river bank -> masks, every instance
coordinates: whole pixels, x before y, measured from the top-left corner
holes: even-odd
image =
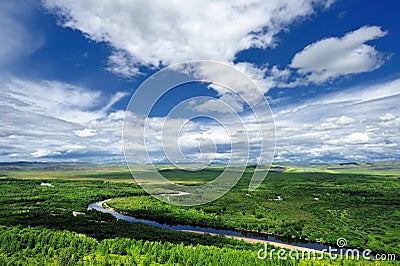
[[[102,212],[111,214],[116,218],[130,222],[141,223],[162,228],[190,233],[199,234],[222,235],[251,243],[263,243],[272,245],[277,247],[302,251],[309,252],[321,253],[325,250],[329,250],[329,246],[322,243],[316,242],[293,239],[291,242],[282,240],[282,238],[278,239],[278,236],[274,236],[252,232],[243,232],[239,231],[225,230],[210,228],[186,225],[172,225],[164,224],[149,220],[136,218],[135,217],[123,214],[116,211],[107,204],[111,199],[101,201],[92,203],[88,205],[88,210],[94,209]],[[297,243],[292,243],[296,241]]]

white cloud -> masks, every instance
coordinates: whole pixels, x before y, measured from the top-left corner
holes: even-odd
[[[349,135],[342,138],[342,141],[347,144],[361,144],[366,143],[369,141],[369,137],[366,133],[354,132]]]
[[[357,30],[348,33],[343,37],[332,37],[321,40],[309,45],[295,55],[290,65],[292,68],[296,68],[298,73],[305,76],[308,81],[319,84],[332,79],[346,75],[373,71],[381,66],[384,62],[383,55],[372,46],[365,44],[366,42],[386,36],[387,32],[376,26],[364,26]]]
[[[267,76],[266,73],[268,72],[268,68],[266,67],[259,68],[252,64],[244,62],[241,62],[236,64],[235,63],[234,67],[248,76],[256,85],[260,91],[264,94],[266,94],[271,88],[275,86],[275,82],[273,81],[273,77]],[[277,74],[274,67],[270,70],[276,75],[286,75],[288,74],[284,71]],[[247,92],[243,91],[242,94],[246,93]]]
[[[310,0],[288,1],[275,0],[265,1],[260,0],[244,1],[234,0],[213,1],[205,0],[183,1],[145,1],[135,0],[125,1],[89,0],[83,1],[61,0],[45,0],[43,6],[62,17],[62,25],[82,31],[88,38],[100,42],[107,42],[115,49],[115,53],[109,58],[109,69],[126,76],[131,76],[138,73],[138,65],[145,65],[151,67],[157,67],[194,59],[207,59],[228,62],[233,60],[236,53],[251,47],[264,48],[274,46],[274,36],[294,21],[313,13],[316,7],[329,6],[332,1],[320,0]]]
[[[132,113],[128,113],[128,119],[125,120],[126,126],[124,134],[124,140],[125,150],[128,160],[133,163],[147,162],[148,155],[152,162],[194,162],[190,159],[200,158],[195,162],[202,163],[208,159],[213,158],[227,162],[227,160],[237,163],[245,161],[248,157],[253,163],[257,158],[255,155],[261,145],[261,136],[260,129],[262,124],[269,129],[269,132],[262,132],[273,138],[273,127],[269,123],[270,119],[266,118],[262,119],[258,122],[254,117],[242,115],[242,120],[234,113],[217,113],[208,119],[192,120],[188,121],[187,117],[153,117],[147,118],[139,117]],[[269,145],[267,150],[263,151],[265,156],[271,150]],[[142,143],[144,132],[145,128],[145,145]],[[188,117],[191,117],[191,113],[187,112]],[[267,143],[272,143],[269,138]],[[234,152],[230,154],[231,148]],[[144,122],[147,122],[146,129]],[[249,157],[249,151],[252,155]],[[218,153],[214,153],[215,149]]]
[[[380,117],[381,122],[380,120],[379,126],[380,126],[383,128],[389,129],[393,129],[400,128],[400,117],[397,117],[391,113],[386,113],[385,115]]]
[[[229,63],[225,64],[219,63],[213,63],[206,61],[199,61],[192,64],[175,65],[181,69],[173,69],[179,73],[184,73],[196,80],[200,80],[210,82],[209,88],[214,90],[220,98],[219,100],[226,100],[227,103],[231,103],[234,110],[241,110],[245,104],[255,107],[261,103],[265,108],[265,101],[264,94],[275,85],[274,81],[270,77],[265,77],[266,67],[262,68],[258,68],[252,64],[244,62],[236,63],[238,64]],[[211,110],[217,110],[218,104],[218,100],[212,100],[204,106]],[[224,113],[229,110],[224,109]],[[204,102],[199,103],[203,106]]]
[[[32,157],[36,158],[45,157],[51,155],[56,155],[61,154],[57,152],[53,152],[49,149],[40,149],[36,151],[32,153],[31,152]]]
[[[275,66],[259,68],[249,63],[232,63],[237,53],[250,47],[266,48],[276,45],[274,36],[298,19],[312,14],[317,5],[328,7],[333,1],[255,1],[184,1],[121,1],[91,0],[83,1],[61,0],[45,0],[44,5],[62,18],[61,22],[64,26],[79,30],[92,40],[108,43],[114,49],[108,60],[107,69],[128,78],[140,74],[139,67],[143,65],[152,68],[192,59],[211,59],[225,62],[243,71],[253,79],[263,93],[291,77],[290,68],[279,69]],[[122,159],[122,147],[121,132],[125,113],[122,109],[110,113],[111,106],[127,94],[118,92],[108,100],[100,92],[56,81],[34,81],[12,78],[3,82],[0,98],[1,127],[0,132],[0,156],[17,160],[34,158],[84,158],[88,161],[97,156],[101,158]],[[398,147],[400,140],[400,96],[398,92],[400,80],[387,83],[353,89],[275,110],[275,119],[277,127],[277,157],[288,161],[372,159],[391,156],[399,158]],[[309,82],[320,83],[345,75],[360,73],[374,70],[383,64],[382,55],[374,47],[364,43],[384,36],[386,32],[377,27],[366,26],[347,34],[343,38],[333,37],[315,42],[296,54],[290,66],[298,71],[301,77],[287,86],[295,86]],[[177,154],[176,143],[190,156],[196,156],[196,148],[207,140],[212,140],[218,145],[233,144],[240,148],[243,143],[243,129],[235,123],[229,124],[231,131],[228,135],[220,127],[191,122],[182,134],[173,136],[164,143]],[[0,61],[9,62],[24,49],[31,54],[24,44],[29,43],[29,33],[19,28],[18,21],[6,22],[9,17],[4,11],[2,24],[15,31],[15,36],[0,27],[0,36],[6,36],[6,44],[0,52]],[[235,73],[208,69],[196,69],[198,75],[212,81],[229,80],[232,87],[252,105],[263,101],[255,91],[253,84],[235,79]],[[150,118],[150,127],[148,133],[148,150],[156,161],[164,161],[160,143],[162,131],[167,135],[176,131],[183,121],[174,118],[163,130],[162,123],[164,118]],[[242,100],[231,96],[230,91],[215,82],[209,86],[217,91],[221,101],[225,100],[237,113],[243,110]],[[259,141],[254,116],[246,121],[245,129],[250,132],[251,142]],[[219,110],[214,99],[197,105],[197,109],[205,111]],[[143,120],[137,117],[132,132],[133,137],[143,129]],[[134,139],[127,144],[140,154],[144,149],[141,143]],[[211,152],[204,152],[206,158],[211,158]],[[226,153],[220,153],[218,158],[226,158]],[[144,159],[136,155],[137,163]],[[236,160],[243,154],[236,154]]]
[[[137,75],[141,74],[139,68],[135,66],[135,62],[132,57],[128,54],[121,51],[116,51],[111,55],[109,56],[107,64],[108,64],[106,70],[110,71],[127,78],[130,78]]]
[[[329,94],[322,97],[293,105],[275,109],[276,136],[277,142],[276,160],[296,162],[330,162],[334,161],[365,160],[399,159],[400,129],[400,94],[396,91],[399,80],[357,88],[351,88],[343,92]],[[89,115],[93,120],[68,121],[58,116],[57,110],[46,112],[29,102],[15,104],[28,96],[22,98],[18,93],[27,93],[25,87],[19,87],[20,91],[13,90],[15,97],[1,95],[0,109],[2,126],[0,130],[0,157],[9,160],[30,160],[34,159],[49,160],[70,160],[68,158],[90,160],[123,160],[121,131],[125,112],[120,110],[107,114],[101,111],[101,107],[108,104],[99,96],[101,102],[97,110],[91,107],[92,111],[84,110],[88,106],[94,106],[89,102],[78,108],[72,104],[64,104],[64,112],[77,111],[93,113]],[[187,120],[171,119],[163,129],[162,125],[165,118],[149,118],[150,127],[147,136],[147,147],[154,161],[163,162],[165,157],[160,144],[162,136],[161,131],[168,138],[164,140],[164,148],[171,150],[175,158],[179,158],[175,143],[180,143],[180,148],[188,157],[195,158],[200,144],[205,142],[204,158],[212,158],[211,147],[206,140],[211,140],[218,145],[235,145],[244,153],[242,128],[226,114],[222,115],[228,117],[225,125],[231,131],[227,134],[221,126],[191,122],[187,124],[179,134],[171,134],[177,132]],[[143,119],[136,117],[131,133],[133,138],[128,141],[137,162],[143,162],[141,155],[145,149],[137,138],[143,128]],[[246,130],[250,133],[250,143],[258,142],[257,123],[253,124],[254,118],[244,119]],[[224,160],[229,155],[220,151],[215,159]],[[239,161],[243,153],[235,153],[233,159]],[[90,92],[81,88],[82,95]],[[33,97],[38,97],[38,93],[31,91]],[[19,80],[24,84],[36,84]],[[51,110],[49,105],[44,110]],[[67,91],[69,85],[64,85]],[[15,80],[8,82],[14,84]]]
[[[325,104],[346,103],[360,104],[368,102],[372,102],[383,99],[388,98],[388,99],[399,94],[400,79],[396,79],[385,83],[365,85],[363,84],[352,89],[348,90],[344,90],[336,93],[331,97],[324,97],[323,99]]]
[[[335,122],[339,125],[348,125],[354,123],[356,120],[353,118],[343,115],[341,116],[340,116],[338,120]]]
[[[321,130],[337,129],[342,127],[350,125],[356,122],[357,121],[353,118],[349,117],[345,115],[343,115],[339,117],[333,117],[323,118],[320,122],[320,124],[316,126],[316,129]]]
[[[12,107],[24,112],[31,112],[75,123],[85,123],[102,117],[109,108],[117,101],[128,94],[119,92],[114,95],[108,103],[105,100],[99,91],[90,90],[70,84],[56,81],[49,81],[45,80],[37,82],[12,77],[11,79],[3,78],[3,88],[0,94],[2,97],[0,101],[3,105]]]
[[[91,128],[85,128],[82,130],[75,130],[74,132],[77,136],[82,137],[88,137],[96,135],[96,130],[95,130]]]
[[[386,113],[385,115],[380,117],[381,120],[386,121],[390,121],[396,119],[396,115],[395,117],[392,113]]]
[[[277,143],[276,160],[296,162],[336,162],[351,161],[400,160],[399,150],[400,140],[400,94],[398,90],[400,79],[379,84],[359,86],[347,89],[340,92],[329,93],[321,97],[284,107],[277,107],[273,111],[277,129],[276,134]]]
[[[205,113],[210,112],[233,113],[238,113],[243,111],[243,101],[237,96],[233,94],[229,93],[223,93],[222,96],[217,99],[209,99],[203,102],[198,102],[194,101],[189,105],[194,106],[192,110]]]
[[[109,110],[112,106],[123,98],[129,95],[129,93],[125,92],[116,92],[115,94],[109,101],[102,109],[104,111],[105,111]]]
[[[0,142],[0,160],[4,161],[11,160],[31,160],[37,158],[48,160],[75,160],[81,158],[86,161],[97,160],[122,160],[122,149],[121,134],[123,119],[122,111],[110,112],[109,107],[126,94],[117,93],[109,100],[99,92],[56,81],[44,81],[38,82],[12,77],[1,77],[2,89],[0,93],[0,111],[1,115]]]

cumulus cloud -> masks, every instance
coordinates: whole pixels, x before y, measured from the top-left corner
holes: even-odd
[[[295,55],[289,67],[295,68],[300,75],[306,76],[306,80],[318,84],[345,75],[354,74],[372,71],[382,66],[384,59],[382,53],[378,52],[374,47],[365,43],[385,36],[387,32],[376,26],[365,26],[348,33],[343,37],[333,37],[324,39],[311,44],[306,47]]]
[[[335,129],[346,126],[350,125],[356,122],[356,121],[354,118],[346,116],[347,115],[343,115],[339,117],[330,117],[322,119],[321,118],[320,124],[316,126],[316,129],[325,130],[331,129]]]
[[[82,137],[88,137],[96,135],[96,130],[95,130],[91,128],[85,128],[81,130],[75,130],[74,132],[77,136]]]
[[[39,149],[36,151],[31,153],[31,155],[33,158],[37,158],[46,157],[51,155],[55,156],[53,155],[60,155],[60,152],[55,152],[45,148],[46,149]]]
[[[346,144],[361,144],[366,143],[369,141],[369,137],[367,133],[354,132],[349,135],[342,138],[342,141]]]
[[[287,29],[293,22],[311,15],[318,7],[327,8],[335,1],[329,0],[273,1],[253,0],[249,2],[224,0],[216,2],[207,0],[164,2],[166,1],[126,1],[120,0],[111,2],[104,0],[96,1],[46,0],[42,2],[48,10],[58,15],[63,26],[79,30],[87,37],[98,42],[107,42],[114,50],[109,57],[106,69],[128,78],[140,74],[140,67],[157,68],[188,60],[202,59],[232,63],[238,52],[254,47],[263,49],[276,46],[275,36],[280,32]],[[294,74],[288,68],[280,70],[275,66],[268,70],[264,68],[249,67],[240,63],[234,65],[256,79],[257,83],[266,92],[271,86],[294,87],[311,83],[320,84],[341,76],[372,71],[380,67],[385,61],[383,55],[366,42],[383,37],[387,32],[376,26],[365,26],[342,37],[330,37],[311,44],[295,55],[290,65],[300,76],[293,80],[288,79]]]
[[[379,126],[386,129],[391,129],[400,128],[400,117],[398,116],[396,116],[391,113],[386,113],[386,114],[380,117],[381,122],[380,120]]]
[[[340,116],[336,122],[337,124],[342,125],[346,125],[354,123],[356,120],[353,118],[343,115],[341,116]]]
[[[233,60],[237,52],[253,47],[263,48],[275,46],[274,36],[285,28],[292,22],[313,13],[316,7],[326,7],[331,4],[331,0],[267,1],[256,0],[248,1],[231,1],[227,0],[219,1],[198,0],[192,1],[123,1],[91,0],[83,1],[61,0],[44,0],[44,6],[61,17],[61,22],[63,26],[79,30],[92,40],[109,43],[115,50],[114,54],[110,56],[108,69],[129,77],[138,73],[138,65],[144,65],[150,67],[157,67],[194,59],[207,59],[228,62]]]

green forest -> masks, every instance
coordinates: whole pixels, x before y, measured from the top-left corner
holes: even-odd
[[[251,172],[244,175],[235,188],[224,196],[215,201],[202,206],[190,207],[184,207],[167,204],[147,195],[112,199],[107,204],[117,210],[137,217],[177,224],[188,224],[208,227],[236,229],[270,233],[296,238],[309,239],[334,244],[338,238],[345,237],[348,241],[348,246],[356,248],[368,248],[377,252],[395,253],[400,254],[400,188],[399,177],[388,175],[379,176],[360,174],[304,173],[271,172],[266,180],[255,192],[248,192],[247,187]],[[174,171],[174,178],[184,180],[185,173]],[[275,200],[279,196],[281,200]]]
[[[351,247],[369,248],[375,251],[399,255],[400,221],[399,213],[400,185],[399,178],[393,174],[370,175],[363,173],[330,173],[323,170],[303,172],[290,171],[272,172],[258,190],[248,193],[247,186],[252,169],[250,168],[233,190],[214,202],[196,207],[181,207],[165,204],[148,195],[136,184],[124,167],[79,169],[59,167],[55,169],[33,169],[23,168],[1,169],[0,186],[2,194],[0,198],[0,265],[396,265],[396,261],[334,260],[326,256],[322,259],[294,259],[280,260],[276,254],[264,260],[258,259],[257,252],[264,246],[259,243],[250,243],[220,235],[196,234],[159,228],[140,223],[132,223],[116,219],[111,215],[87,209],[89,203],[107,199],[112,199],[106,203],[119,211],[136,217],[174,224],[179,223],[226,229],[258,231],[305,239],[321,240],[328,243],[333,242],[339,237],[345,237]],[[205,183],[216,175],[215,169],[209,173],[202,171],[199,175],[177,171],[161,171],[166,177],[182,184]],[[276,200],[279,195],[282,200]]]

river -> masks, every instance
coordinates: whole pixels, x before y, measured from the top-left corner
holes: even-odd
[[[113,210],[103,207],[104,201],[100,201],[89,204],[88,211],[93,209],[104,213],[108,213],[112,215],[117,219],[135,223],[143,223],[148,225],[171,230],[179,231],[183,231],[202,234],[207,233],[214,235],[224,235],[228,237],[232,237],[250,242],[260,242],[269,243],[276,246],[286,248],[303,250],[314,251],[326,251],[336,247],[331,245],[331,246],[321,243],[299,239],[297,239],[279,236],[274,236],[266,234],[251,232],[227,230],[185,225],[170,225],[149,220],[141,219],[119,213]],[[331,253],[337,253],[336,251]]]

